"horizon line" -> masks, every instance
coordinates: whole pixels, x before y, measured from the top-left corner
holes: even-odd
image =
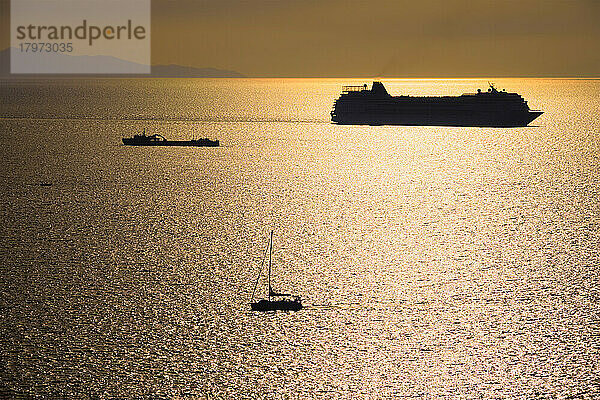
[[[62,74],[58,73],[44,74],[26,73],[16,74],[10,73],[6,75],[0,75],[0,79],[8,79],[12,78],[21,79],[150,79],[230,79],[241,80],[246,79],[265,80],[288,79],[301,79],[340,80],[344,79],[355,80],[451,80],[508,79],[545,79],[549,80],[553,79],[558,80],[599,80],[600,76],[572,76],[568,75],[562,76],[473,76],[451,77],[438,76],[408,77],[339,76],[340,77],[322,76],[254,76],[232,77],[216,77],[154,76],[150,73],[148,74],[136,73],[108,74],[94,73],[86,74],[68,73]],[[205,68],[213,68],[211,67],[202,67]]]

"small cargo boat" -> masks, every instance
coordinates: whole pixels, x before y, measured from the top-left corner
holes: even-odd
[[[220,145],[219,140],[211,140],[207,138],[196,139],[180,141],[168,140],[163,136],[159,134],[146,135],[146,129],[144,129],[143,133],[137,134],[130,138],[122,138],[123,145],[140,146],[185,146],[208,147],[217,147]]]

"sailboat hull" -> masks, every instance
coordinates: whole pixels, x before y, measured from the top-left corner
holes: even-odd
[[[297,311],[303,308],[303,307],[300,301],[292,300],[285,300],[269,301],[271,300],[261,300],[257,302],[251,303],[251,309],[254,311],[274,311],[278,310],[291,311]]]

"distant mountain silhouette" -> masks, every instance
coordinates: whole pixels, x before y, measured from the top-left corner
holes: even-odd
[[[199,68],[170,64],[168,65],[154,65],[151,67],[152,71],[151,75],[154,77],[222,77],[241,78],[245,77],[244,75],[234,71],[211,68]]]
[[[20,79],[27,78],[54,77],[127,77],[133,78],[154,77],[171,77],[194,78],[212,77],[219,78],[242,78],[246,76],[234,71],[224,70],[213,68],[198,68],[173,64],[167,65],[151,65],[151,74],[140,74],[136,73],[124,74],[103,73],[81,74],[76,73],[70,74],[10,74],[10,47],[0,51],[0,78],[16,78]],[[52,64],[55,70],[66,70],[60,65],[72,65],[87,66],[95,64],[101,64],[111,70],[119,71],[128,70],[139,70],[140,64],[135,63],[108,56],[73,56],[65,54],[51,54],[46,61]]]

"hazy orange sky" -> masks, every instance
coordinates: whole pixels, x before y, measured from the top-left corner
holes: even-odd
[[[265,77],[455,77],[490,76],[600,76],[600,0],[461,1],[457,0],[435,1],[345,1],[281,0],[277,1],[205,0],[152,0],[152,59],[154,64],[175,64],[236,70],[248,76]],[[7,18],[7,4],[2,1],[3,26]],[[6,28],[2,40],[2,48],[9,46]]]

